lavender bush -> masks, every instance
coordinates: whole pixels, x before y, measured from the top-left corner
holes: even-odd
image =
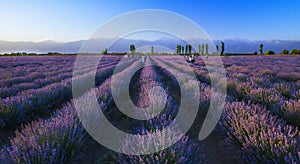
[[[67,78],[61,74],[52,79],[55,79],[50,82],[60,81],[60,82],[47,85],[41,88],[28,90],[19,93],[15,96],[8,97],[0,100],[0,120],[1,124],[0,129],[4,130],[9,128],[13,128],[21,123],[25,123],[35,118],[43,116],[48,115],[55,109],[59,108],[65,102],[66,102],[72,98],[71,89],[71,83],[72,79],[71,77]],[[107,78],[112,74],[114,69],[114,65],[107,65],[103,66],[100,66],[97,73],[95,78],[97,87],[99,85]],[[89,72],[73,78],[77,82],[84,81],[87,76],[93,76]],[[124,65],[131,64],[130,60],[128,63],[124,63]],[[60,76],[60,80],[56,79]],[[84,71],[88,72],[88,69]],[[90,88],[86,88],[87,91]]]
[[[1,134],[10,128],[14,128],[18,125],[39,118],[40,119],[22,127],[16,133],[16,137],[11,138],[10,144],[3,146],[1,152],[1,158],[7,163],[62,163],[71,162],[81,157],[80,151],[84,150],[87,137],[74,112],[73,103],[69,103],[64,108],[53,114],[51,118],[42,120],[43,117],[48,115],[63,104],[71,99],[70,95],[71,79],[75,57],[55,57],[2,57],[0,63],[0,92],[1,96],[0,107],[0,124]],[[299,63],[300,57],[296,56],[285,57],[277,56],[267,57],[263,56],[243,57],[222,57],[227,76],[227,87],[228,95],[226,108],[222,118],[223,127],[228,134],[228,142],[238,144],[244,153],[245,162],[254,163],[299,163],[299,145],[300,141],[299,136],[300,111],[299,100],[300,94]],[[171,124],[179,104],[177,104],[171,92],[176,80],[167,70],[171,69],[182,78],[183,87],[188,91],[189,96],[200,100],[199,109],[205,110],[209,108],[211,97],[210,79],[218,79],[218,73],[208,74],[205,61],[199,58],[189,65],[194,71],[198,81],[191,80],[191,75],[183,73],[189,70],[177,56],[151,56],[145,62],[153,62],[168,69],[163,69],[151,67],[144,68],[141,72],[140,78],[135,85],[137,92],[133,99],[139,107],[145,107],[150,105],[154,108],[160,101],[155,104],[151,104],[151,95],[148,91],[154,86],[159,86],[165,89],[167,93],[167,99],[166,110],[153,119],[148,120],[141,125],[134,127],[136,133],[147,134],[157,132]],[[189,140],[187,135],[173,146],[156,153],[143,156],[130,156],[121,154],[107,155],[98,162],[123,163],[198,163],[203,161],[199,146]],[[110,87],[110,76],[120,57],[106,57],[97,68],[96,85],[102,85],[96,89],[97,99],[104,112],[110,112],[110,107],[113,103]],[[93,75],[88,73],[93,71],[88,63],[76,71],[79,76],[75,77],[75,81],[83,86],[86,78]],[[129,139],[124,143],[123,148],[134,152],[138,149],[145,150],[152,146],[149,142],[136,141],[137,145],[132,147],[128,145]],[[118,73],[127,79],[126,72],[132,69],[136,60],[132,59],[123,64],[123,69]],[[174,140],[180,132],[174,130],[166,134],[160,134],[166,138],[166,142]],[[90,102],[88,89],[83,87],[83,96],[77,98],[83,98],[87,104]],[[219,79],[217,85],[221,87],[225,86],[226,79]],[[192,92],[197,85],[200,89],[199,94]],[[95,112],[88,106],[84,106],[90,113]],[[156,95],[153,99],[157,100],[164,99]],[[151,116],[153,113],[144,113]]]
[[[80,159],[86,140],[86,133],[84,129],[80,124],[79,120],[76,115],[75,110],[72,104],[68,104],[62,109],[56,112],[50,119],[34,121],[29,124],[24,126],[21,131],[16,131],[16,136],[10,140],[10,145],[2,148],[1,153],[1,157],[4,162],[9,163],[63,163],[72,161],[76,161],[79,157]]]
[[[141,130],[143,135],[150,135],[153,133],[160,133],[161,137],[159,137],[161,142],[167,145],[175,140],[177,141],[178,139],[180,140],[170,147],[152,154],[142,155],[139,156],[135,155],[126,155],[121,153],[113,154],[107,154],[98,159],[97,163],[104,163],[108,162],[117,163],[170,163],[201,163],[205,160],[205,155],[201,153],[201,148],[199,144],[189,141],[187,136],[181,133],[175,129],[167,131],[161,132],[161,126],[167,127],[166,126],[173,121],[165,115],[160,115],[160,117],[153,121],[149,121],[143,126]],[[123,144],[121,150],[135,154],[137,150],[141,151],[146,151],[153,147],[159,150],[161,145],[156,142],[152,142],[141,139],[133,140],[132,138],[128,138]],[[134,145],[128,143],[138,143]],[[183,135],[182,139],[178,137]],[[149,131],[149,126],[151,128]]]
[[[222,122],[226,130],[229,135],[229,141],[235,142],[239,144],[245,154],[245,159],[252,162],[275,163],[300,163],[300,133],[298,129],[292,126],[286,124],[286,122],[273,115],[268,111],[258,106],[252,105],[246,105],[242,102],[233,102],[226,105],[225,111],[222,120]]]

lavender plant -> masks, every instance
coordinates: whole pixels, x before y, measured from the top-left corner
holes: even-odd
[[[81,157],[83,148],[86,141],[86,133],[84,129],[81,125],[77,116],[75,112],[74,106],[70,103],[68,104],[62,109],[56,112],[50,119],[34,121],[29,124],[25,125],[20,131],[16,131],[16,137],[12,138],[9,146],[4,146],[1,150],[1,159],[6,163],[63,163],[67,162],[74,161]]]
[[[259,162],[268,163],[299,163],[300,159],[300,133],[298,129],[292,126],[287,125],[285,121],[271,114],[271,112],[266,110],[265,109],[255,105],[247,105],[242,102],[235,102],[231,103],[227,103],[224,114],[222,118],[222,122],[229,136],[228,140],[232,143],[236,143],[241,146],[244,153],[244,158],[249,161],[255,163]]]

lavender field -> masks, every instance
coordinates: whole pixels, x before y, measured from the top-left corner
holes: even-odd
[[[184,73],[185,68],[182,63],[184,60],[182,56],[146,56],[145,64],[154,64],[158,66],[146,66],[136,72],[130,82],[129,90],[131,101],[139,107],[144,108],[150,106],[151,96],[149,92],[153,87],[158,86],[164,88],[166,95],[154,97],[157,106],[166,98],[165,107],[159,115],[149,120],[141,121],[130,118],[119,111],[113,98],[110,86],[112,77],[116,66],[123,68],[115,74],[125,79],[129,77],[126,75],[141,63],[141,56],[136,56],[121,60],[122,56],[111,56],[107,55],[102,58],[98,65],[95,80],[95,89],[98,102],[109,121],[119,129],[134,134],[146,134],[158,131],[171,124],[178,113],[181,97],[178,80],[174,76],[182,77],[184,86],[188,90],[194,90],[195,86],[200,87],[199,94],[190,96],[200,101],[198,110],[195,121],[187,134],[173,133],[160,134],[166,138],[165,143],[176,140],[178,136],[182,136],[178,142],[172,146],[156,153],[141,156],[127,155],[109,150],[97,143],[86,131],[77,115],[74,104],[77,99],[87,102],[83,108],[89,112],[94,112],[88,104],[91,99],[91,88],[84,88],[83,94],[76,97],[72,96],[72,81],[83,85],[87,77],[93,76],[91,65],[87,64],[76,70],[77,76],[72,79],[75,56],[32,56],[0,57],[0,145],[0,163],[164,163],[300,163],[300,56],[235,56],[221,57],[226,71],[226,78],[218,79],[219,87],[227,81],[227,93],[224,111],[214,131],[203,141],[198,140],[199,132],[210,105],[211,95],[211,78],[216,78],[217,74],[209,74],[204,59],[197,57],[194,63],[189,63],[197,79],[192,81],[190,76]],[[126,142],[122,145],[122,149],[132,151],[145,149],[156,146],[146,142],[137,142],[134,148]],[[120,83],[121,87],[126,87],[124,83]],[[149,108],[156,108],[155,104]]]

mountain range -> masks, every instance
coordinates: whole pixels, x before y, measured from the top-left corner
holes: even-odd
[[[21,52],[48,53],[46,52],[72,53],[77,53],[85,42],[85,40],[77,40],[79,41],[65,42],[44,41],[36,42],[27,42],[19,41],[15,42],[9,41],[0,41],[0,53]],[[250,40],[239,38],[230,38],[232,39],[217,40],[213,40],[214,44],[219,44],[219,48],[222,41],[225,43],[225,53],[250,53],[259,52],[259,45],[264,43],[264,51],[268,50],[272,50],[278,53],[282,52],[283,48],[291,51],[293,49],[300,49],[300,40]],[[134,44],[137,49],[137,51],[139,47],[145,47],[153,45],[155,47],[163,47],[171,52],[175,52],[176,44],[184,45],[187,43],[184,41],[172,38],[161,38],[156,40],[126,39],[120,39],[112,44],[108,49],[108,52],[125,52],[129,51],[129,45]],[[102,38],[98,39],[94,39],[89,43],[92,43],[95,47],[110,43],[116,39],[108,38]],[[190,41],[202,44],[204,41],[192,39],[188,41]],[[214,52],[216,47],[212,48],[210,47],[210,51]],[[195,47],[195,51],[197,51],[197,47]]]

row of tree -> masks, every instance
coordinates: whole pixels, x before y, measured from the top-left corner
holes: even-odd
[[[193,53],[192,50],[193,49],[192,45],[188,44],[184,46],[182,45],[177,45],[176,48],[176,53],[179,54],[190,55]],[[206,44],[199,44],[198,47],[198,52],[196,52],[200,55],[208,55],[208,52],[209,46],[206,42]],[[266,54],[269,55],[275,54],[275,52],[273,51],[266,51],[264,54],[264,46],[265,45],[261,44],[259,46],[259,51],[260,55]],[[225,49],[225,43],[223,42],[221,42],[220,48],[221,46],[220,54],[221,56],[224,55]],[[134,54],[136,51],[135,45],[131,44],[129,48],[130,50],[130,54]],[[293,49],[290,53],[291,54],[300,54],[300,50],[296,49]],[[219,45],[216,45],[216,54],[219,55]],[[282,54],[289,54],[289,50],[285,49],[282,52]],[[150,53],[153,54],[154,54],[154,46],[151,46]],[[102,52],[102,54],[107,54],[107,48],[105,48]],[[254,55],[257,55],[257,52],[255,52]]]
[[[189,44],[185,46],[177,45],[176,48],[176,53],[179,54],[192,54],[192,45],[189,45]]]
[[[188,55],[192,54],[192,45],[188,44],[184,46],[181,45],[177,45],[176,48],[176,53],[179,54],[183,54]],[[205,44],[199,44],[198,47],[198,51],[197,53],[201,55],[205,55],[208,54],[209,45],[207,43]],[[221,53],[219,54],[223,55],[225,50],[225,46],[224,42],[221,42]],[[218,56],[219,52],[219,47],[220,46],[216,45],[216,53]]]
[[[282,54],[300,54],[300,50],[296,49],[294,49],[289,53],[290,52],[286,49],[283,49],[282,52]],[[263,46],[265,45],[261,44],[260,43],[259,50],[260,54],[263,55],[264,54],[263,51]],[[270,55],[276,54],[275,53],[275,52],[271,50],[269,50],[265,52],[265,54]]]
[[[192,54],[192,46],[188,44],[184,47],[185,46],[177,45],[176,48],[176,53],[179,54],[184,54],[188,55]],[[199,43],[198,48],[198,54],[203,55],[204,55],[208,54],[208,44],[204,44],[200,45]],[[224,55],[225,49],[225,43],[223,42],[221,42],[221,49],[220,54],[221,56]],[[262,56],[264,54],[263,51],[264,46],[265,45],[261,44],[259,46],[259,51]],[[290,53],[291,54],[300,54],[300,50],[296,49],[293,49]],[[266,51],[265,54],[270,55],[276,54],[274,53],[276,52],[268,50],[270,51]],[[284,49],[282,52],[282,54],[289,54],[289,52],[287,49]],[[216,45],[216,54],[219,55],[219,45]],[[257,52],[253,53],[256,54],[257,54]],[[204,53],[205,50],[205,54]]]

